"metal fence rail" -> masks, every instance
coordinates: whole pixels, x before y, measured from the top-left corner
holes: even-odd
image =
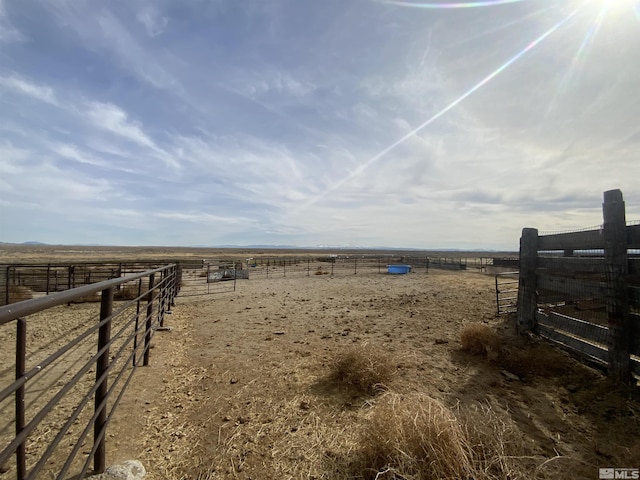
[[[36,297],[116,278],[132,273],[139,273],[174,262],[145,261],[130,262],[83,262],[36,264],[12,264],[0,265],[0,306],[22,300],[24,296]]]
[[[16,479],[51,478],[84,478],[93,460],[93,473],[99,473],[105,470],[106,452],[105,436],[108,424],[138,365],[148,365],[150,345],[154,331],[163,325],[179,289],[176,264],[162,267],[57,293],[35,299],[0,307],[0,353],[3,365],[13,363],[15,368],[0,370],[0,464],[5,470],[14,471]],[[87,320],[73,319],[73,328],[56,337],[55,322],[48,319],[76,301],[100,293],[100,307],[95,303],[82,304]],[[84,445],[93,428],[92,447]],[[87,407],[93,398],[93,409]],[[16,462],[9,462],[13,455]]]

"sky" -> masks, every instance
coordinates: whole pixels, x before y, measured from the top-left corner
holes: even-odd
[[[602,195],[605,190],[622,189],[629,220],[640,220],[640,0],[498,0],[466,3],[366,0],[0,0],[0,241],[71,244],[192,246],[253,245],[338,246],[517,250],[521,229],[530,226],[549,233],[602,224]]]

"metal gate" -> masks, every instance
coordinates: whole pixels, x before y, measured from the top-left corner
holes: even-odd
[[[237,269],[234,263],[224,262],[202,262],[182,263],[179,266],[180,297],[198,296],[216,294],[235,292],[238,278],[244,278],[242,271]]]
[[[499,273],[495,275],[496,303],[497,311],[498,315],[510,313],[515,313],[517,310],[518,286],[519,282],[519,272],[507,272],[503,273]]]

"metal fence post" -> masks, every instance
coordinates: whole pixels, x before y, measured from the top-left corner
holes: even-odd
[[[9,284],[10,274],[10,266],[6,266],[5,278],[6,282],[5,283],[5,300],[4,305],[8,305],[10,302],[9,294],[10,292]]]
[[[135,368],[137,361],[136,355],[137,353],[138,336],[139,320],[141,299],[142,279],[139,279],[136,306],[136,313],[134,327],[134,332],[133,347],[134,353],[132,359],[132,364]]]
[[[99,327],[98,342],[98,351],[104,350],[97,360],[96,369],[96,380],[99,384],[95,394],[95,410],[98,414],[94,424],[94,447],[97,442],[94,458],[94,473],[100,473],[104,472],[106,465],[106,444],[105,433],[107,417],[106,399],[108,392],[108,375],[101,379],[102,376],[108,371],[109,365],[109,347],[111,328],[111,321],[110,317],[112,313],[114,287],[110,287],[102,291],[101,296],[100,321],[103,324]]]
[[[159,293],[158,318],[158,323],[160,327],[164,327],[165,300],[166,286],[166,270],[163,270],[161,274]]]
[[[22,318],[17,318],[16,354],[15,378],[18,380],[24,375],[26,366],[26,330],[27,326],[26,319]],[[24,428],[25,424],[25,388],[23,384],[15,391],[15,428],[16,436],[20,434]],[[21,480],[26,478],[26,441],[23,441],[16,449],[17,479]]]
[[[151,274],[149,277],[149,283],[147,299],[146,324],[145,331],[144,355],[143,366],[149,366],[149,358],[152,326],[153,306],[154,295],[153,294],[154,284],[154,280],[155,274]]]
[[[632,336],[629,309],[629,301],[626,280],[628,273],[628,261],[625,214],[625,205],[621,190],[604,191],[603,216],[604,251],[606,274],[606,306],[609,328],[608,357],[608,365],[609,375],[615,379],[627,384],[631,380],[630,365],[631,341]]]
[[[537,308],[537,285],[536,268],[537,260],[538,230],[533,228],[523,228],[522,235],[520,241],[520,268],[518,298],[517,321],[517,328],[519,332],[525,332],[533,330],[535,324],[535,320]]]

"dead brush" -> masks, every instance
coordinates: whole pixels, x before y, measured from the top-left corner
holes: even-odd
[[[475,405],[467,411],[461,413],[461,408],[449,409],[439,401],[421,393],[405,394],[385,394],[375,405],[361,432],[359,441],[360,447],[352,465],[355,476],[370,479],[464,479],[486,480],[509,478],[513,480],[530,478],[532,458],[525,456],[522,438],[508,416],[502,416],[487,405]]]
[[[9,285],[8,290],[8,303],[14,303],[26,300],[33,299],[33,292],[28,288],[24,286],[18,285]]]
[[[386,389],[386,385],[391,379],[395,373],[396,367],[390,355],[369,344],[361,344],[363,345],[349,347],[338,355],[332,363],[332,379],[338,383],[348,385],[365,394],[375,394]]]
[[[497,359],[501,353],[501,343],[498,334],[488,325],[480,323],[469,323],[462,330],[460,336],[462,346],[462,350],[475,355],[482,355],[492,360]]]

